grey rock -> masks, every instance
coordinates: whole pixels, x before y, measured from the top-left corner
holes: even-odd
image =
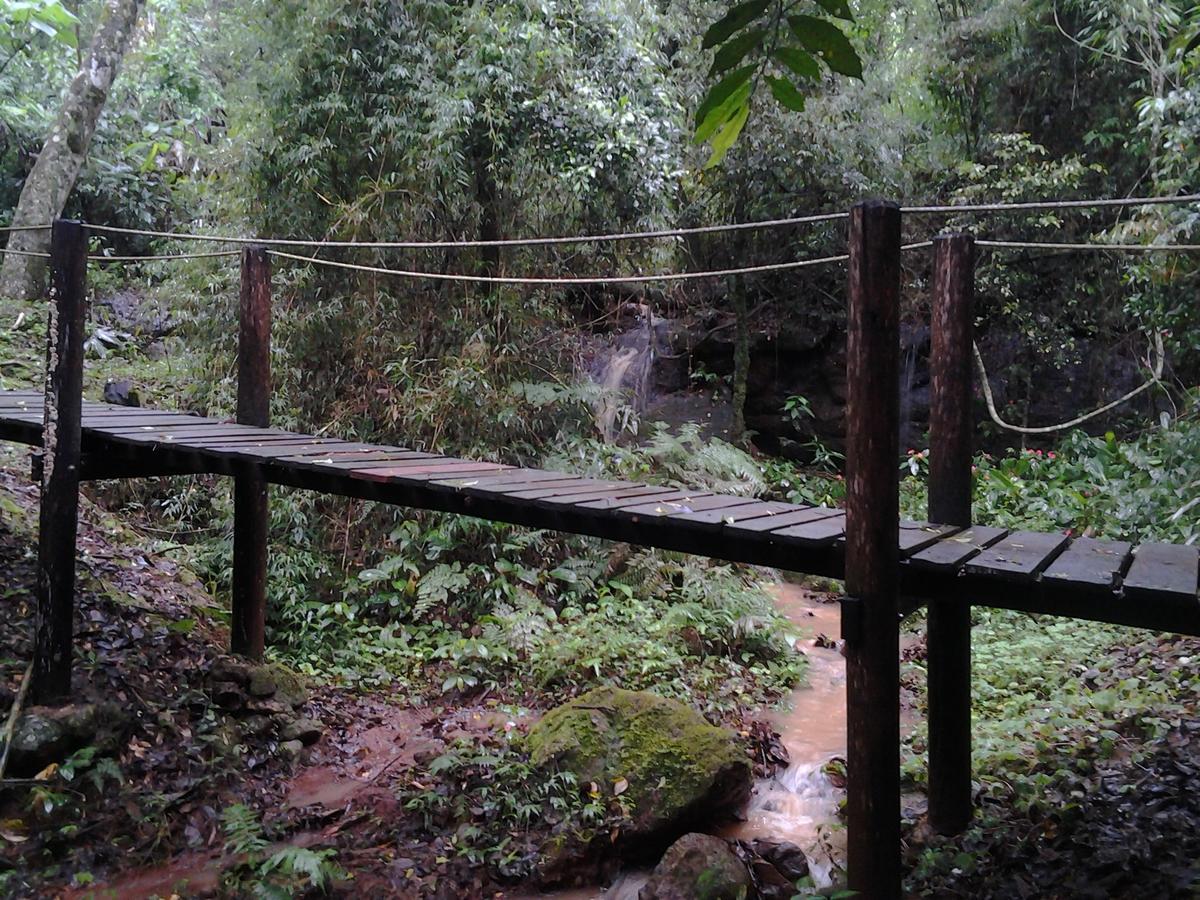
[[[683,836],[668,849],[639,894],[639,900],[745,900],[752,888],[751,878],[747,868],[724,840],[708,835],[694,833]]]

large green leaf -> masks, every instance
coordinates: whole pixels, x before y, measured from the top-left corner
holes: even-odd
[[[771,89],[773,95],[778,102],[786,108],[798,113],[804,109],[805,97],[791,82],[783,78],[768,75],[766,78]]]
[[[810,80],[817,80],[820,76],[820,68],[815,58],[808,52],[795,47],[786,46],[775,49],[774,58],[801,79]]]
[[[710,76],[718,75],[740,64],[748,53],[760,45],[767,30],[761,27],[744,32],[726,43],[717,53],[710,71]]]
[[[862,78],[862,63],[857,53],[844,34],[832,22],[812,16],[804,15],[793,15],[788,17],[788,22],[796,38],[809,50],[819,55],[832,71],[858,78]]]
[[[849,21],[854,21],[853,15],[849,5],[848,0],[817,0],[817,2],[825,11],[834,16]]]
[[[698,125],[694,139],[695,143],[702,143],[707,140],[742,107],[747,107],[752,87],[752,83],[748,80],[739,86],[720,104],[708,112]]]
[[[710,168],[719,164],[737,138],[744,126],[748,118],[750,108],[748,98],[724,125],[712,140],[712,153],[704,168]]]
[[[721,105],[740,87],[746,85],[757,66],[748,65],[729,73],[713,86],[708,92],[696,113],[696,122],[698,127],[703,124],[709,113]]]
[[[723,17],[711,26],[705,33],[702,44],[703,49],[709,49],[722,43],[735,33],[762,15],[770,4],[770,0],[751,0],[735,6]]]

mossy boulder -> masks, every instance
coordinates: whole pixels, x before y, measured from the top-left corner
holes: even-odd
[[[752,776],[751,764],[732,731],[714,726],[684,704],[649,693],[607,687],[595,689],[549,712],[531,729],[526,741],[533,763],[572,772],[584,786],[592,781],[606,794],[619,794],[631,806],[631,820],[625,838],[652,837],[659,848],[691,827],[735,815],[749,798]]]

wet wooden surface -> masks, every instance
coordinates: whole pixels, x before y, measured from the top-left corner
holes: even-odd
[[[259,474],[269,482],[400,505],[452,512],[837,578],[845,576],[845,516],[842,510],[717,494],[707,491],[532,470],[411,450],[261,428],[181,413],[85,403],[83,417],[84,478],[133,477],[188,473]],[[1195,547],[1117,542],[976,526],[963,529],[902,520],[898,532],[904,593],[914,597],[961,597],[971,603],[1086,618],[1195,634],[1200,633],[1200,552]],[[37,391],[0,391],[0,438],[37,446],[41,441],[42,398]]]

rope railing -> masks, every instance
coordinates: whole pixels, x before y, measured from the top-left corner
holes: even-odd
[[[989,414],[994,424],[1008,431],[1024,435],[1043,435],[1056,433],[1077,427],[1133,399],[1161,382],[1165,361],[1165,351],[1161,333],[1155,332],[1154,337],[1155,360],[1151,366],[1151,377],[1142,384],[1103,406],[1065,422],[1046,426],[1020,426],[1005,421],[997,410],[987,371],[978,344],[972,340],[973,355],[980,377],[980,384]]]
[[[1168,252],[1200,252],[1200,244],[1139,244],[1092,242],[1070,243],[1058,242],[1009,241],[987,240],[975,240],[976,246],[985,248],[1078,251],[1102,251],[1145,253]]]
[[[1166,196],[1071,200],[1059,200],[918,206],[901,206],[901,212],[912,214],[930,214],[976,212],[1047,211],[1066,209],[1117,208],[1141,206],[1186,204],[1200,202],[1200,194]]]
[[[850,258],[846,254],[779,263],[691,272],[602,276],[493,276],[406,270],[344,262],[274,250],[267,250],[270,256],[302,263],[405,278],[467,283],[552,286],[585,285],[607,285],[633,283],[672,282],[790,270],[842,262]]]
[[[337,247],[375,249],[451,249],[534,246],[586,243],[600,243],[658,239],[824,223],[848,218],[848,213],[838,212],[752,222],[635,232],[485,240],[414,241],[353,241],[322,239],[260,238],[167,231],[155,231],[89,224],[90,229],[98,232],[186,240],[218,242],[269,247]]]
[[[532,246],[648,240],[817,224],[843,220],[849,217],[847,212],[833,212],[740,223],[616,233],[484,240],[410,241],[360,241],[319,239],[265,238],[132,228],[92,223],[84,223],[94,232],[180,240],[202,241],[273,247],[350,247],[374,249],[452,249]],[[1058,199],[1041,201],[918,205],[901,206],[901,212],[911,214],[943,214],[1127,207],[1200,203],[1200,194],[1183,195],[1117,198],[1097,198],[1074,200]],[[0,233],[50,229],[50,224],[0,226]]]

